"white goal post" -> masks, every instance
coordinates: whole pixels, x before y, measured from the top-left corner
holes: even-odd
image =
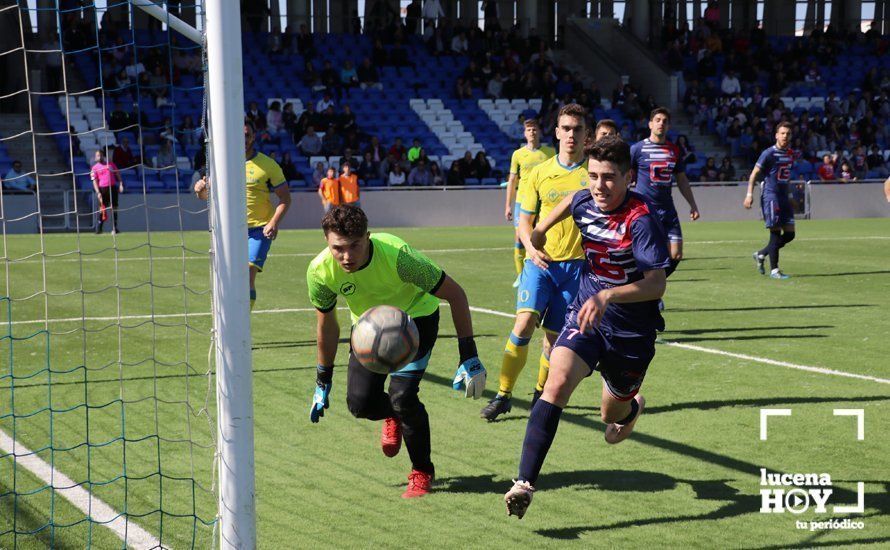
[[[217,447],[219,483],[218,516],[219,522],[220,548],[252,549],[256,547],[254,449],[251,341],[248,287],[246,198],[243,185],[245,160],[243,129],[243,111],[242,50],[239,3],[235,1],[210,0],[205,3],[205,35],[150,0],[130,0],[133,6],[138,7],[198,44],[204,43],[207,54],[207,66],[205,87],[208,100],[209,175],[213,182],[210,207],[212,252],[213,336],[215,347],[217,402]]]

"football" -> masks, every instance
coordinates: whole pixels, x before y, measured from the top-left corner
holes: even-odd
[[[388,374],[403,367],[413,360],[419,348],[419,332],[414,322],[403,310],[391,306],[383,305],[370,308],[359,318],[352,331],[351,340],[352,351],[363,366],[372,372]]]

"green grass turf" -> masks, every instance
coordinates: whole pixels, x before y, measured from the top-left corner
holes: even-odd
[[[387,460],[378,449],[380,424],[351,418],[345,406],[345,346],[341,346],[331,408],[317,426],[306,418],[315,375],[314,316],[305,294],[304,268],[324,244],[319,231],[282,232],[258,281],[259,297],[253,323],[258,539],[262,547],[476,547],[517,544],[530,547],[702,547],[773,548],[890,544],[890,437],[890,385],[660,345],[643,387],[648,407],[630,441],[607,447],[598,410],[600,383],[594,376],[582,384],[565,412],[527,517],[520,521],[505,516],[502,497],[516,471],[537,365],[538,338],[517,388],[513,413],[490,425],[477,416],[484,402],[458,398],[449,386],[456,362],[456,344],[448,308],[443,308],[440,337],[420,393],[430,414],[438,480],[434,494],[418,501],[399,499],[410,466],[406,452]],[[106,483],[96,493],[117,509],[144,516],[135,520],[172,547],[211,546],[212,529],[194,520],[212,521],[215,501],[210,489],[212,428],[196,410],[215,395],[207,390],[208,316],[155,319],[95,320],[51,323],[48,345],[42,324],[12,324],[13,341],[3,343],[0,373],[17,372],[15,395],[16,437],[48,459],[53,446],[58,469],[75,479]],[[668,283],[665,341],[887,379],[890,291],[890,220],[799,221],[799,237],[782,252],[782,268],[794,278],[776,282],[756,274],[750,254],[765,242],[766,232],[756,223],[684,223],[687,259]],[[109,236],[49,235],[42,245],[49,255],[80,249],[92,260],[81,265],[66,255],[39,263],[40,242],[34,237],[7,237],[6,256],[30,261],[7,264],[13,322],[48,318],[138,316],[156,314],[209,311],[206,232],[182,235],[153,233],[150,249],[143,234],[122,234],[117,269]],[[394,229],[445,268],[467,290],[472,306],[508,314],[473,313],[481,357],[489,371],[489,395],[493,395],[514,302],[510,228]],[[854,504],[855,481],[866,481],[865,514],[849,516],[865,522],[863,531],[811,531],[795,529],[795,522],[848,516],[759,514],[759,468],[784,472],[828,472],[836,483],[830,504]],[[49,523],[46,491],[19,499],[16,530],[35,530]],[[793,417],[772,419],[768,441],[759,441],[759,408],[792,408]],[[60,546],[83,547],[88,527],[57,528],[54,541]],[[0,427],[12,434],[9,377],[0,380]],[[832,416],[832,408],[865,409],[865,441],[855,441],[855,419]],[[47,541],[45,537],[0,535],[0,546],[43,547]],[[55,524],[76,523],[79,513],[57,497]],[[0,495],[12,490],[11,460],[0,460]],[[0,534],[10,528],[11,494],[0,497]],[[105,528],[91,527],[97,548],[119,543]],[[16,473],[16,488],[23,492],[41,486],[29,473]],[[338,314],[346,335],[348,314]],[[124,446],[128,484],[122,479]]]

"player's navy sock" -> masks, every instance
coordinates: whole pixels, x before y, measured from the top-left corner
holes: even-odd
[[[678,266],[680,262],[680,260],[670,259],[669,262],[669,266],[665,269],[665,273],[666,277],[668,277],[675,271]]]
[[[535,484],[547,454],[557,431],[562,409],[542,399],[537,400],[532,410],[529,418],[520,461],[518,479],[527,481],[531,484]]]
[[[631,422],[635,418],[639,411],[639,404],[635,398],[630,401],[631,405],[631,410],[629,414],[623,419],[615,423],[621,425],[626,425]]]
[[[255,289],[250,289],[250,295],[249,293],[250,301],[250,309],[252,310],[256,301],[257,293]]]
[[[779,260],[779,250],[781,247],[781,236],[779,232],[770,232],[770,240],[768,246],[767,245],[771,271],[778,268]]]

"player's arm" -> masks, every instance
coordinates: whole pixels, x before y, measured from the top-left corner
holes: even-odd
[[[666,275],[664,269],[655,269],[643,272],[643,279],[636,282],[601,290],[583,304],[578,314],[578,321],[581,332],[585,332],[590,328],[597,327],[610,303],[632,303],[646,301],[657,300],[662,297],[666,288]]]
[[[269,238],[274,240],[277,236],[279,223],[290,207],[291,203],[291,198],[288,186],[284,182],[273,189],[279,201],[279,202],[271,219],[266,225],[264,229],[264,235]]]
[[[512,221],[513,217],[513,207],[516,197],[516,186],[518,182],[518,174],[511,172],[508,177],[506,192],[505,217],[506,221]]]
[[[569,217],[571,212],[571,206],[574,195],[570,195],[563,199],[544,219],[540,220],[534,228],[529,227],[527,240],[522,240],[527,251],[527,255],[535,264],[544,269],[548,268],[548,262],[552,261],[547,254],[543,252],[544,247],[546,243],[546,232],[555,225]],[[528,250],[534,250],[537,254],[529,254]]]
[[[209,192],[210,182],[209,178],[205,176],[196,181],[194,186],[193,191],[198,198],[202,200],[207,200],[209,196]]]
[[[453,383],[453,390],[465,390],[465,396],[477,399],[483,394],[486,380],[486,372],[479,358],[473,335],[472,321],[467,297],[462,287],[427,257],[405,244],[399,251],[397,262],[397,270],[400,280],[415,285],[420,289],[448,302],[450,307],[453,321],[458,340],[459,364]]]
[[[520,207],[520,217],[518,227],[518,234],[520,241],[526,247],[526,258],[531,260],[536,264],[546,269],[546,265],[552,260],[543,250],[543,246],[539,248],[535,246],[531,239],[536,213],[539,207],[539,192],[537,178],[538,169],[534,168],[530,174],[530,180],[528,181],[524,190],[522,203]]]
[[[321,201],[322,205],[322,206],[326,208],[328,204],[322,190],[322,186],[320,183],[317,193]]]
[[[884,183],[884,189],[885,197],[888,203],[890,203],[890,178],[888,178]]]
[[[760,167],[755,165],[749,177],[747,185],[746,196],[744,200],[743,205],[746,209],[750,209],[753,203],[753,190],[756,183],[760,178],[761,172]]]
[[[337,295],[328,288],[315,272],[311,263],[307,273],[307,283],[310,301],[317,311],[316,316],[317,357],[316,374],[316,382],[312,402],[310,408],[310,422],[317,423],[324,414],[324,410],[329,408],[329,396],[332,386],[333,368],[336,355],[340,331],[335,312]]]
[[[678,189],[690,207],[690,217],[693,221],[697,220],[700,216],[691,186],[687,176],[685,172],[678,172],[676,176]]]

